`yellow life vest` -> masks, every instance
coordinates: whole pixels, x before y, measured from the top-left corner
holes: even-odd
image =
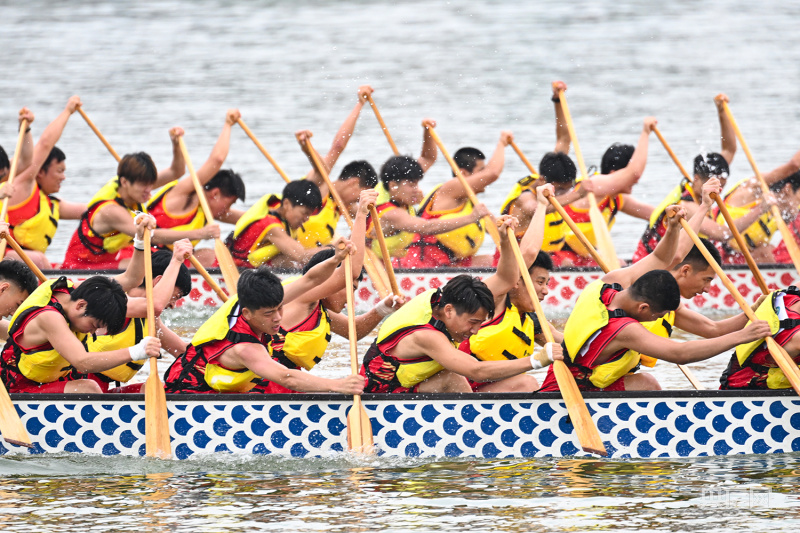
[[[377,185],[375,189],[378,194],[378,197],[376,201],[376,205],[380,205],[387,202],[391,201],[391,196],[389,192],[386,188],[383,182],[379,180]]]
[[[390,257],[403,258],[407,252],[407,248],[415,238],[415,234],[405,231],[400,231],[388,236],[384,236],[385,243]],[[376,210],[380,218],[387,212],[393,209],[405,209],[410,216],[416,216],[415,210],[411,206],[401,207],[389,202],[382,204],[376,204],[381,207]],[[374,234],[374,224],[371,224],[369,229],[373,230],[367,233],[372,237],[371,247],[373,251],[379,258],[383,257],[379,242],[377,238]],[[385,225],[380,229],[386,231]]]
[[[269,195],[264,196],[244,213],[235,226],[233,237],[234,242],[253,224],[259,222],[266,217],[271,215],[274,220],[263,228],[259,235],[249,243],[247,259],[253,267],[257,267],[280,254],[280,250],[275,245],[268,241],[264,242],[268,232],[275,227],[282,227],[290,237],[296,238],[296,231],[291,229],[287,223],[271,213],[270,206],[280,202],[280,195]]]
[[[656,335],[663,338],[670,338],[675,320],[675,311],[671,311],[665,315],[665,316],[654,321],[646,322],[641,323],[647,330]],[[658,359],[642,354],[640,354],[640,360],[641,364],[651,368],[655,366]]]
[[[233,296],[217,310],[198,330],[192,339],[192,344],[196,350],[200,350],[204,344],[231,338],[231,328],[235,325],[240,313],[237,294]],[[204,379],[208,386],[219,392],[246,392],[253,388],[262,378],[247,368],[231,370],[212,363],[206,363]],[[232,342],[246,342],[261,343],[256,337],[243,334],[237,334],[242,338]]]
[[[165,198],[169,191],[177,185],[178,181],[176,180],[161,188],[147,204],[148,211],[155,216],[162,215],[172,220],[184,219],[188,215],[175,215],[169,212],[166,207]],[[198,206],[192,219],[182,224],[174,225],[167,225],[159,222],[159,227],[167,228],[171,230],[182,231],[187,231],[201,229],[206,225],[206,219],[202,208]],[[198,239],[191,241],[194,247],[201,241]]]
[[[545,224],[543,244],[541,250],[547,252],[553,252],[561,250],[564,245],[568,227],[561,216],[558,212],[553,212],[545,215]],[[530,191],[534,193],[533,185],[539,178],[539,174],[532,174],[520,180],[516,183],[503,203],[501,211],[502,214],[510,214],[514,204],[521,194],[526,191]],[[517,235],[518,239],[522,238],[524,231]]]
[[[661,220],[663,214],[668,206],[679,204],[682,199],[684,192],[691,186],[689,182],[686,178],[683,178],[679,184],[674,188],[670,192],[652,212],[649,219],[649,227],[654,228]]]
[[[436,288],[425,292],[415,297],[385,320],[379,329],[376,341],[379,345],[393,335],[406,328],[428,324],[432,323],[432,312],[431,299],[437,292]],[[399,366],[396,372],[396,377],[402,386],[409,388],[429,378],[444,369],[439,363],[432,359],[431,360],[414,363],[404,363]],[[446,330],[438,320],[438,324],[432,324],[447,336],[449,341],[457,348],[457,344],[453,342]]]
[[[564,344],[566,348],[568,357],[574,362],[578,356],[583,354],[599,331],[609,323],[609,311],[601,299],[601,293],[606,284],[601,280],[595,280],[586,287],[579,297],[572,312],[569,317],[564,329]],[[636,368],[640,361],[640,356],[638,352],[629,350],[621,356],[615,359],[599,365],[592,369],[589,378],[590,382],[596,387],[604,389]]]
[[[38,194],[39,207],[35,215],[13,226],[13,235],[18,244],[24,248],[45,253],[57,230],[60,214],[60,201],[56,198],[45,195],[36,184],[33,189],[32,194]],[[21,206],[34,199],[30,198],[19,204]]]
[[[475,255],[482,245],[485,235],[482,221],[479,220],[449,232],[435,235],[440,244],[450,250],[456,258],[466,258]],[[443,211],[432,211],[433,199],[440,186],[437,186],[425,200],[420,208],[420,216],[427,218],[437,218],[443,220],[456,218],[468,215],[473,211],[474,207],[470,200],[466,200],[461,207]]]
[[[278,361],[284,365],[283,356],[295,366],[311,370],[321,359],[327,349],[331,336],[331,329],[330,320],[326,309],[318,302],[317,307],[312,313],[291,329],[287,330],[281,327],[279,333],[281,348],[281,355],[275,352]],[[300,276],[294,276],[281,281],[284,286],[298,280]],[[307,323],[311,319],[316,319],[312,325]]]
[[[110,351],[132,347],[143,339],[147,330],[147,325],[146,318],[129,318],[128,323],[123,331],[115,335],[110,335],[92,336],[88,338],[87,346],[88,352],[97,352]],[[143,366],[144,361],[133,361],[99,373],[114,381],[122,383],[129,382]]]
[[[296,239],[307,249],[319,247],[329,244],[332,240],[340,218],[340,213],[331,197],[328,197],[319,212],[311,216],[296,232]]]
[[[485,361],[499,361],[517,359],[532,355],[535,349],[534,340],[535,335],[541,331],[535,313],[521,313],[511,302],[507,297],[506,308],[501,316],[496,317],[489,323],[481,327],[477,334],[470,337],[469,342],[470,351],[477,359]]]
[[[777,230],[777,223],[773,218],[770,212],[768,211],[763,214],[745,230],[741,232],[747,244],[751,249],[768,244],[772,236]],[[757,200],[743,206],[732,206],[727,204],[727,200],[734,192],[737,188],[743,184],[746,180],[741,180],[735,184],[725,196],[726,206],[733,220],[736,220],[746,215],[754,209],[758,208],[759,204]],[[723,226],[727,225],[721,212],[720,212],[717,217],[717,223]],[[740,251],[738,244],[734,239],[730,243],[735,250]]]
[[[570,210],[577,215],[573,219],[576,226],[580,229],[587,239],[593,246],[597,246],[597,241],[592,223],[589,216],[589,209],[581,209],[574,206],[574,204],[570,204],[568,211]],[[607,197],[598,202],[598,206],[609,230],[611,230],[616,220],[616,213],[622,208],[623,202],[623,198],[621,194],[613,197]],[[585,257],[590,257],[589,251],[583,245],[578,237],[568,228],[564,228],[566,244],[576,253]]]
[[[98,204],[109,201],[113,201],[127,209],[132,219],[136,217],[136,211],[144,212],[145,208],[139,203],[132,209],[125,205],[118,193],[120,183],[118,177],[115,177],[110,180],[92,197],[87,206],[87,211],[91,212]],[[131,245],[134,238],[124,233],[116,232],[108,234],[96,235],[104,240],[102,246],[106,253],[114,253]],[[95,213],[92,213],[88,222],[90,226]],[[90,236],[95,235],[92,231]]]
[[[8,328],[9,340],[13,345],[16,353],[17,363],[20,373],[30,380],[39,383],[51,383],[67,375],[73,368],[69,362],[65,359],[52,347],[28,352],[23,351],[17,344],[12,341],[12,336],[21,326],[27,316],[36,311],[49,305],[53,295],[54,287],[66,287],[70,292],[74,284],[64,277],[55,280],[49,280],[41,284],[19,307],[12,317]],[[86,346],[86,334],[72,331],[72,333]],[[60,304],[54,304],[53,307],[63,314]]]

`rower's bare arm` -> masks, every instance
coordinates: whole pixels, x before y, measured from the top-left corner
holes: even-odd
[[[0,319],[0,340],[4,341],[8,340],[8,333],[9,321],[5,319]]]
[[[326,260],[309,269],[303,276],[284,287],[284,304],[295,301],[304,304],[314,303],[344,288],[345,284],[344,268],[340,265],[347,253],[352,253],[355,249],[355,245],[350,241],[340,238],[334,245],[334,255]],[[345,249],[339,249],[338,243],[345,243]],[[357,278],[359,272],[354,271],[354,277]]]
[[[772,185],[786,178],[799,171],[800,171],[800,150],[793,155],[789,161],[764,174],[763,177],[768,186]]]
[[[633,217],[648,221],[655,208],[651,205],[637,199],[630,194],[624,194],[621,211]]]
[[[267,238],[273,245],[277,247],[281,254],[293,261],[298,263],[306,261],[312,257],[318,250],[317,248],[307,249],[302,246],[297,240],[288,235],[284,229],[276,226],[270,229],[267,233]]]
[[[158,281],[153,287],[153,295],[154,313],[156,317],[160,316],[163,311],[169,304],[173,296],[175,286],[180,269],[184,262],[186,257],[192,253],[192,245],[190,241],[186,240],[180,240],[175,243],[171,260]],[[147,302],[146,298],[129,297],[128,300],[126,316],[131,317],[138,317],[142,318],[147,316]],[[131,261],[129,266],[135,261]]]
[[[377,325],[381,322],[384,317],[376,311],[376,307],[361,315],[357,315],[355,319],[357,339],[362,339],[371,333]],[[347,315],[340,313],[334,313],[329,311],[329,316],[331,323],[331,331],[345,338],[349,338],[349,332],[347,320]]]
[[[544,238],[546,209],[549,203],[543,193],[546,189],[553,196],[554,190],[552,184],[548,184],[537,187],[536,192],[536,196],[537,206],[532,218],[519,244],[519,247],[528,268],[534,263],[542,247]]]
[[[161,347],[175,357],[182,355],[187,350],[189,343],[183,339],[161,322],[160,317],[156,317],[156,333],[161,342]]]
[[[403,231],[425,235],[434,235],[448,232],[473,223],[490,213],[484,204],[478,204],[471,213],[460,217],[445,219],[425,219],[410,214],[406,211],[401,209],[392,209],[381,216],[381,222],[385,230],[390,230],[393,234]]]
[[[434,164],[437,158],[438,152],[437,146],[432,136],[431,136],[428,128],[436,128],[436,123],[434,119],[426,118],[422,120],[423,132],[423,140],[421,152],[418,162],[424,173]]]
[[[616,195],[629,190],[638,182],[644,172],[647,160],[650,133],[657,123],[655,117],[648,117],[644,119],[642,131],[637,145],[627,166],[608,175],[601,175],[593,177],[594,193],[599,198]]]
[[[727,95],[720,93],[714,99],[717,108],[720,125],[721,154],[730,166],[732,162],[737,148],[737,144],[735,132],[733,125],[724,111],[722,105],[723,102],[729,102]]]
[[[180,127],[174,127],[169,130],[169,134],[172,145],[173,153],[173,158],[170,167],[159,171],[157,175],[157,179],[154,188],[159,188],[183,176],[186,171],[186,164],[181,150],[179,144],[179,138],[184,135],[184,130]]]
[[[18,121],[19,119],[19,126],[21,129],[23,119],[27,121],[27,127],[24,135],[20,153],[16,175],[18,175],[33,163],[33,156],[35,143],[31,131],[31,124],[34,122],[35,116],[27,107],[23,107],[19,112]]]
[[[520,280],[520,271],[512,245],[508,235],[508,228],[515,230],[518,223],[514,217],[507,215],[503,215],[498,220],[500,223],[498,230],[500,237],[500,258],[495,273],[484,279],[484,282],[494,296],[495,310],[501,309],[505,304],[506,295]]]
[[[746,326],[747,318],[742,312],[737,315],[723,320],[715,321],[701,314],[687,308],[682,303],[676,312],[675,319],[675,326],[680,329],[690,333],[707,339],[719,337],[742,329]]]
[[[244,210],[231,208],[222,215],[216,218],[218,221],[231,224],[236,224],[245,212]]]
[[[373,89],[368,85],[363,85],[358,88],[358,101],[335,134],[330,148],[323,161],[327,169],[331,169],[336,163],[346,147],[353,134],[357,121],[366,101],[366,95],[372,95]]]
[[[75,220],[80,219],[83,214],[86,210],[86,203],[81,203],[71,202],[63,200],[59,200],[59,218],[62,220]]]
[[[305,176],[305,179],[314,183],[319,187],[322,198],[325,198],[330,194],[325,180],[318,173],[315,168],[311,150],[313,148],[307,143],[314,134],[309,130],[299,130],[295,132],[295,136],[301,149],[307,158],[312,167]],[[318,160],[322,161],[323,165],[325,164],[318,152],[314,148],[314,154],[316,154]],[[326,167],[325,170],[329,171],[331,167]]]
[[[564,337],[562,332],[561,332],[548,322],[547,325],[548,325],[554,340],[555,344],[562,344]],[[547,342],[546,338],[543,333],[535,335],[534,339],[536,343],[540,346],[544,346]]]
[[[552,84],[553,93],[552,98],[554,104],[555,114],[556,138],[556,143],[554,148],[554,152],[568,154],[569,152],[571,140],[563,109],[559,101],[555,101],[559,99],[559,91],[566,91],[568,86],[562,81],[554,81]]]

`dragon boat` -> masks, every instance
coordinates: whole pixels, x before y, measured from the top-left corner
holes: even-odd
[[[586,393],[585,398],[610,458],[672,458],[722,455],[787,453],[800,450],[800,398],[792,391],[660,391],[656,392]],[[364,395],[363,402],[372,424],[377,453],[386,456],[507,458],[512,457],[584,456],[560,393],[450,394]],[[346,416],[353,398],[336,394],[228,395],[167,395],[173,456],[182,459],[217,453],[270,454],[298,457],[328,456],[346,450]],[[82,453],[109,456],[144,456],[145,447],[145,411],[143,395],[94,395],[12,394],[12,399],[35,446],[29,450],[0,441],[1,454]]]
[[[550,292],[543,303],[545,308],[557,312],[571,309],[585,286],[602,276],[602,271],[597,268],[556,269],[551,273]],[[442,286],[453,276],[466,273],[482,276],[490,274],[493,269],[467,268],[412,269],[399,269],[395,271],[400,288],[409,296],[414,296],[432,288]],[[708,293],[697,296],[686,304],[691,308],[700,312],[716,311],[725,312],[738,312],[738,305],[716,278]],[[761,272],[771,289],[785,288],[793,285],[800,286],[800,276],[792,265],[762,265]],[[177,304],[216,306],[221,304],[221,300],[208,284],[192,269],[192,292]],[[726,272],[745,299],[751,303],[755,302],[760,294],[755,279],[746,266],[726,266]],[[366,276],[361,285],[356,291],[356,301],[360,311],[366,311],[379,301],[379,295]],[[115,275],[121,271],[89,271],[49,270],[44,273],[49,277],[65,276],[76,281],[97,274]],[[225,286],[219,269],[209,269],[210,273],[220,286]],[[296,272],[282,272],[281,277],[296,275]]]

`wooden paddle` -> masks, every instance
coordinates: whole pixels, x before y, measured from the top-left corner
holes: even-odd
[[[373,453],[373,433],[371,422],[362,404],[360,395],[353,395],[353,405],[347,416],[347,435],[349,449],[361,453]],[[355,309],[353,287],[352,259],[348,252],[344,261],[348,318],[348,334],[350,345],[350,353],[351,371],[353,375],[358,375],[357,337],[355,321]]]
[[[512,148],[517,154],[523,163],[527,168],[532,175],[538,175],[536,170],[531,163],[520,149],[512,139],[509,143]]]
[[[31,270],[41,282],[47,281],[47,278],[34,262],[30,258],[24,250],[15,240],[12,236],[4,232],[0,233],[0,238],[7,242]]]
[[[77,110],[82,117],[115,159],[118,163],[121,158],[118,154],[90,119],[87,115],[82,108],[83,107],[78,105]]]
[[[423,123],[423,127],[427,127],[428,131],[449,164],[452,170],[464,189],[467,196],[475,207],[479,202],[478,198],[473,190],[470,186],[463,174],[447,150],[434,128],[428,127]],[[491,216],[488,215],[482,219],[485,227],[496,245],[499,249],[500,243],[500,237],[499,232],[495,223]]]
[[[712,192],[710,196],[716,203],[735,239],[757,283],[763,294],[768,294],[769,290],[765,281],[757,265],[754,260],[746,243],[743,237],[737,228],[723,200],[717,194]]]
[[[272,157],[263,145],[241,118],[236,121],[247,135],[255,144],[257,147],[273,166],[278,173],[279,173],[286,183],[292,181],[279,165],[276,160]]]
[[[344,203],[330,180],[328,172],[316,151],[308,138],[306,143],[313,165],[324,181],[329,189],[329,193],[339,211],[352,231],[353,221]],[[365,249],[364,266],[367,273],[381,298],[385,298],[389,294],[388,283],[388,275],[378,267],[379,261],[377,257],[370,249]]]
[[[224,291],[211,276],[199,261],[194,255],[190,255],[189,260],[198,273],[203,277],[206,282],[224,303],[228,300],[228,295]]]
[[[689,181],[689,185],[688,189],[695,203],[700,203],[691,185],[692,181],[693,181],[668,143],[656,126],[653,126],[653,132],[654,132],[673,161],[679,169],[683,176]]]
[[[366,93],[365,98],[369,103],[392,149],[394,155],[401,155],[385,123],[371,95]]]
[[[782,237],[796,270],[800,273],[800,248],[795,240],[792,232],[787,226],[782,217],[780,210],[777,205],[772,205],[770,209],[771,214],[781,233]],[[743,149],[761,187],[762,193],[765,197],[769,194],[769,188],[758,168],[750,150],[727,103],[723,101],[722,106],[724,112],[730,121],[736,136],[741,144]]]
[[[24,119],[23,120],[20,126],[18,138],[13,156],[12,158],[6,187],[10,187],[13,183],[15,176],[23,141],[28,124],[28,120]],[[10,197],[5,197],[2,202],[2,207],[0,210],[0,221],[7,221],[8,205]],[[5,256],[6,241],[4,240],[0,242],[0,259]]]
[[[239,272],[232,257],[230,252],[220,238],[215,238],[215,252],[225,283],[230,294],[236,294],[239,276]],[[211,223],[214,219],[210,209],[202,186],[196,174],[182,135],[178,139],[179,145],[195,188],[196,194],[207,223]]]
[[[717,262],[711,255],[697,235],[685,220],[680,220],[681,225],[719,277],[722,282],[750,321],[758,320],[755,314]],[[773,337],[767,337],[765,340],[770,353],[782,371],[796,393],[800,394],[800,371],[797,365],[775,341]]]
[[[160,379],[157,364],[157,358],[149,358],[150,366],[150,372],[145,384],[145,420],[146,456],[167,459],[172,457],[167,406],[164,387]],[[153,277],[151,255],[151,236],[150,229],[146,228],[144,234],[144,244],[145,288],[147,304],[147,316],[148,336],[156,338],[153,292]]]
[[[588,240],[561,205],[556,198],[550,195],[549,191],[544,191],[545,196],[559,213],[563,219],[588,251],[604,272],[607,273],[611,270],[597,251]],[[677,364],[677,366],[690,382],[696,390],[704,390],[705,388],[686,365]]]
[[[394,294],[400,296],[400,291],[393,268],[387,245],[386,244],[385,237],[380,224],[379,215],[374,204],[370,204],[369,207],[370,214],[373,220],[374,229],[378,240],[382,255],[383,263],[389,279],[391,289]]]
[[[556,359],[553,363],[554,373],[568,412],[582,448],[586,452],[607,456],[607,451],[572,374],[564,362]],[[507,228],[508,236],[524,282],[535,311],[542,325],[542,331],[548,343],[553,343],[554,339],[530,277],[527,265],[517,242],[513,228]]]
[[[594,194],[590,192],[586,196],[589,202],[589,213],[592,226],[599,250],[608,264],[612,264],[616,265],[620,264],[615,251],[608,227],[608,223],[600,211]],[[575,153],[583,179],[587,179],[587,173],[585,164],[575,131],[569,110],[564,90],[560,88],[558,95]]]

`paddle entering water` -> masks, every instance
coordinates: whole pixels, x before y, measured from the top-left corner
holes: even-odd
[[[13,183],[15,176],[21,151],[23,141],[28,125],[27,119],[23,119],[21,123],[18,138],[13,156],[11,162],[6,187],[10,187]],[[2,203],[2,208],[0,211],[0,221],[6,222],[10,197],[6,197]],[[0,259],[5,256],[6,242],[4,239],[0,244]]]

